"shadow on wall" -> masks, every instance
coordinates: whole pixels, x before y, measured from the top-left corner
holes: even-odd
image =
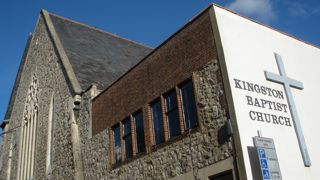
[[[250,163],[251,167],[252,177],[254,180],[261,180],[263,179],[261,173],[260,165],[259,163],[259,159],[256,147],[248,146],[247,147],[247,148],[249,156]]]
[[[227,120],[223,126],[218,130],[218,139],[219,145],[222,145],[228,142],[229,142],[230,139],[233,133],[230,122],[230,120]]]

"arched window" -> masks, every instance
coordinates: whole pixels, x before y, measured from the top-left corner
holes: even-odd
[[[21,133],[19,153],[18,168],[18,173],[17,178],[18,180],[31,179],[34,174],[34,156],[35,152],[36,134],[38,114],[38,85],[37,78],[35,74],[33,74],[26,99],[26,102],[23,114],[23,119],[21,123]]]

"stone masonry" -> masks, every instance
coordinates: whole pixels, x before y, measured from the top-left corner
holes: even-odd
[[[186,26],[147,57],[133,69],[93,99],[92,107],[92,125],[93,137],[83,144],[82,151],[86,179],[168,179],[195,170],[202,168],[228,158],[232,156],[232,146],[225,133],[225,124],[227,120],[227,108],[222,79],[216,52],[209,13],[205,12]],[[190,76],[193,78],[199,121],[199,127],[189,134],[185,133],[174,139],[157,146],[153,147],[151,142],[152,136],[149,132],[151,128],[148,115],[148,103]],[[129,114],[135,112],[138,108],[143,108],[147,152],[122,163],[116,167],[111,164],[110,159],[111,155],[109,131],[113,124],[122,120]],[[85,133],[80,135],[81,139],[88,139]],[[92,105],[88,104],[80,109],[87,109]],[[84,122],[79,116],[79,123]],[[89,117],[85,112],[82,116]],[[100,173],[100,169],[105,170]]]
[[[66,81],[62,66],[53,45],[42,16],[40,16],[34,33],[24,65],[20,82],[9,126],[11,128],[21,125],[21,121],[23,116],[23,111],[25,104],[27,92],[33,74],[37,75],[39,86],[39,106],[38,119],[35,161],[35,165],[36,169],[35,173],[36,179],[45,179],[46,175],[46,160],[47,134],[49,107],[52,94],[54,92],[55,104],[55,111],[56,116],[54,120],[55,122],[54,139],[53,154],[52,179],[72,179],[74,173],[73,170],[72,152],[69,117],[69,99],[72,98],[72,92],[69,87],[70,87]],[[13,149],[11,173],[11,179],[16,179],[18,159],[18,155],[20,135],[20,127],[15,132],[8,135],[4,144],[8,145],[13,144]],[[3,153],[3,167],[7,167],[6,163],[8,160],[9,146],[7,146]],[[0,174],[0,178],[6,178],[6,173],[7,169],[2,168]]]
[[[90,138],[87,130],[89,126],[90,109],[91,105],[90,91],[86,92],[82,97],[81,110],[79,116],[79,126],[82,142],[82,151],[85,173],[85,179],[168,179],[193,170],[202,168],[228,158],[232,156],[232,146],[230,140],[219,139],[219,135],[223,131],[225,123],[227,119],[226,109],[225,100],[223,86],[221,79],[220,71],[217,60],[213,60],[201,70],[194,73],[195,84],[200,126],[196,131],[182,137],[178,140],[156,150],[149,154],[144,155],[124,164],[119,167],[115,168],[110,165],[109,158],[109,138],[107,129]]]

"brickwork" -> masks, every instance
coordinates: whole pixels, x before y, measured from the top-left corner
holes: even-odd
[[[111,164],[112,151],[108,151],[112,143],[111,133],[109,128],[99,133],[91,138],[86,138],[86,133],[80,133],[80,137],[84,139],[81,147],[82,151],[85,172],[84,172],[86,179],[118,179],[122,180],[131,179],[168,179],[192,171],[193,168],[200,169],[219,162],[232,156],[232,144],[228,141],[223,141],[219,140],[219,136],[227,119],[227,108],[225,102],[224,92],[220,69],[217,60],[212,60],[200,70],[193,73],[193,77],[199,118],[199,126],[189,137],[186,133],[177,139],[163,144],[159,147],[151,147],[147,145],[148,150],[134,158],[115,167]],[[86,98],[88,93],[84,93],[81,105],[81,110],[79,116],[79,126],[80,132],[85,132],[87,118],[89,111],[85,111],[86,107],[91,107],[90,98]],[[150,121],[145,121],[146,131],[151,131],[151,120],[150,108],[146,105],[143,110],[145,119],[149,119]],[[150,145],[150,140],[145,142]],[[145,139],[153,139],[151,137]]]
[[[183,115],[182,105],[181,101],[182,102],[181,100],[180,91],[178,87],[175,88],[175,89],[177,96],[178,100],[177,102],[179,117],[180,129],[180,133],[183,134],[185,133],[185,128],[183,127],[185,127]]]
[[[227,109],[220,69],[218,63],[211,26],[209,14],[206,12],[184,28],[147,58],[92,101],[92,118],[94,138],[82,146],[86,171],[84,176],[96,179],[168,179],[191,171],[195,168],[202,168],[231,157],[233,147],[229,141],[219,142],[219,135],[227,119]],[[180,98],[177,86],[188,78],[193,80],[196,103],[199,121],[199,126],[189,135],[185,133],[169,140],[167,126],[164,121],[165,142],[154,147],[154,140],[152,114],[150,104],[159,97],[162,102],[162,113],[165,109],[163,94],[175,88],[178,98]],[[112,163],[113,136],[111,131],[107,134],[108,139],[101,139],[103,134],[113,126],[140,109],[142,109],[144,118],[146,153],[138,155],[131,160],[127,160],[115,166]],[[98,143],[104,142],[109,149],[98,149],[93,147],[102,147]],[[177,104],[180,111],[179,118],[182,119],[182,104]],[[106,168],[103,172],[94,174],[94,169],[99,169]],[[97,152],[91,155],[88,150],[94,148]],[[94,164],[87,164],[92,159],[96,160]],[[180,125],[183,130],[185,125],[180,120]],[[99,159],[102,154],[103,158]]]
[[[164,140],[166,143],[169,139],[168,124],[167,120],[166,119],[165,108],[166,110],[165,105],[165,101],[163,95],[160,96],[160,97],[162,112],[162,117],[164,136]]]
[[[151,117],[152,119],[151,111],[151,107],[150,109],[149,104],[148,104],[144,106],[143,113],[144,117],[142,118],[146,119],[144,121],[145,129],[144,127],[145,138],[146,152],[149,153],[151,152],[151,147],[154,143],[154,136],[152,132],[153,132],[152,128],[152,124]]]
[[[131,120],[131,128],[132,138],[132,142],[136,142],[136,124],[132,115],[130,116]],[[133,143],[132,147],[133,155],[134,157],[137,153],[137,144],[135,143]]]
[[[168,41],[164,45],[160,47],[153,53],[104,92],[97,98],[93,100],[93,134],[95,134],[123,119],[130,114],[141,108],[146,104],[149,103],[162,94],[173,88],[184,80],[191,77],[193,71],[198,70],[206,64],[212,59],[217,57],[216,49],[213,45],[214,43],[210,20],[208,12],[206,12],[193,22],[187,26]]]

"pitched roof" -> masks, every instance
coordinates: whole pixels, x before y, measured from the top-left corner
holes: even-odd
[[[80,85],[82,90],[86,89],[93,83],[97,84],[99,89],[104,89],[148,54],[152,49],[143,45],[134,42],[94,28],[50,13],[50,18],[62,45],[71,65],[75,75]]]
[[[77,85],[72,85],[75,89],[85,90],[92,84],[97,84],[99,89],[103,89],[107,87],[116,80],[128,70],[136,64],[152,50],[152,49],[143,45],[103,31],[78,22],[55,15],[42,10],[41,14],[43,15],[57,49],[70,80]],[[22,71],[29,48],[32,36],[30,34],[21,62],[14,85],[10,99],[8,104],[7,111],[4,118],[9,119],[11,115]],[[64,56],[60,54],[65,52]]]

